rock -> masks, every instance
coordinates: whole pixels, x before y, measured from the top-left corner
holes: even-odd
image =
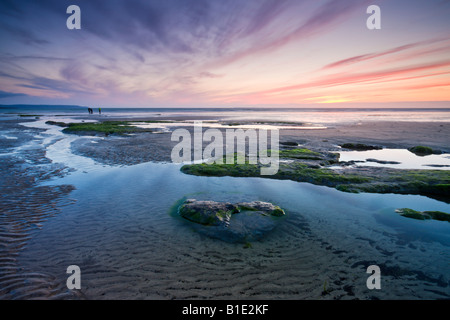
[[[263,215],[268,215],[277,216],[277,217],[285,215],[285,212],[278,206],[274,205],[271,203],[259,201],[254,201],[252,202],[247,202],[239,203],[238,202],[237,207],[241,210],[260,211]]]
[[[407,208],[403,208],[401,209],[397,209],[394,211],[405,217],[414,219],[419,220],[425,220],[430,219],[432,218],[428,215],[422,213],[424,212],[422,212]]]
[[[450,167],[450,165],[433,164],[426,164],[423,166],[435,167],[439,168],[444,167]]]
[[[370,158],[366,159],[367,162],[373,162],[381,164],[401,164],[401,162],[393,161],[381,160]]]
[[[358,160],[351,160],[349,161],[340,161],[339,164],[341,166],[352,166],[358,163],[363,163],[366,161]]]
[[[194,199],[188,199],[180,206],[178,211],[181,217],[195,223],[194,228],[199,232],[211,237],[230,242],[246,242],[260,239],[268,232],[274,229],[280,217],[286,214],[280,207],[267,202],[258,201],[235,203],[196,200]]]
[[[423,146],[417,146],[409,148],[408,149],[409,151],[419,156],[422,156],[434,154],[442,154],[442,151],[440,150],[435,150],[429,147]]]
[[[403,208],[399,209],[394,210],[401,215],[405,217],[420,220],[426,220],[431,219],[441,221],[445,221],[450,222],[450,214],[444,212],[438,211],[422,211],[424,212],[414,210],[409,208]]]
[[[297,142],[291,141],[280,141],[280,143],[279,144],[283,146],[294,147],[298,146],[299,144]]]
[[[211,225],[209,226],[219,225],[223,223],[228,223],[230,219],[232,214],[239,212],[238,206],[228,203],[223,203],[211,201],[198,201],[194,199],[187,199],[184,204],[180,207],[179,212],[182,217],[188,220],[204,225]]]
[[[352,150],[360,151],[375,150],[379,150],[384,149],[380,146],[374,146],[362,144],[346,143],[344,144],[342,144],[341,147],[344,148]]]

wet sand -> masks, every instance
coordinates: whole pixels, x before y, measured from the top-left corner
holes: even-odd
[[[419,145],[429,146],[450,153],[450,144],[448,138],[450,134],[450,124],[435,122],[420,123],[416,122],[368,122],[366,123],[335,125],[326,129],[304,130],[280,130],[280,142],[296,142],[305,147],[320,151],[334,151],[338,150],[337,146],[344,143],[360,143],[372,145],[377,145],[389,148],[408,148]],[[75,153],[93,158],[98,161],[106,164],[125,165],[134,164],[151,161],[159,161],[170,162],[171,149],[179,142],[171,141],[171,132],[154,134],[146,133],[125,137],[112,136],[92,144],[89,138],[81,139],[72,145]],[[144,120],[156,120],[153,118],[145,118]],[[187,120],[185,117],[177,120]]]
[[[363,123],[349,124],[331,127],[325,130],[303,131],[286,130],[282,132],[282,139],[299,141],[311,146],[320,146],[326,148],[333,148],[333,145],[339,145],[345,143],[360,143],[373,145],[377,145],[389,148],[408,148],[419,145],[427,146],[439,149],[443,151],[450,152],[450,124],[445,122],[367,122]]]
[[[17,258],[35,231],[40,229],[45,221],[60,212],[60,208],[74,202],[68,196],[73,189],[72,185],[46,186],[40,186],[41,182],[64,175],[66,168],[58,164],[53,164],[45,156],[45,149],[39,143],[26,147],[19,151],[11,152],[17,148],[33,141],[36,134],[42,133],[40,129],[26,129],[15,121],[1,121],[0,129],[2,132],[7,131],[9,139],[0,139],[0,146],[1,153],[0,158],[0,245],[0,299],[29,299],[39,297],[71,298],[74,294],[66,290],[56,279],[54,275],[27,269],[17,263]]]
[[[238,245],[225,247],[216,241],[202,239],[200,248],[184,251],[184,243],[196,243],[202,237],[193,233],[188,240],[180,234],[166,241],[167,234],[156,227],[142,223],[132,242],[124,242],[140,222],[127,217],[108,222],[102,220],[107,213],[100,213],[94,208],[82,213],[76,223],[92,232],[89,239],[93,245],[83,262],[83,280],[95,286],[85,288],[79,295],[65,287],[65,274],[58,274],[64,262],[53,252],[78,251],[77,243],[55,244],[52,248],[40,247],[37,255],[45,257],[48,269],[32,270],[33,260],[21,266],[18,258],[48,218],[57,216],[64,207],[71,208],[74,201],[71,197],[74,187],[70,185],[39,185],[41,183],[68,173],[70,169],[50,161],[46,156],[42,139],[35,137],[44,130],[26,128],[18,124],[29,120],[0,121],[0,131],[18,139],[1,139],[0,192],[2,210],[0,216],[0,299],[77,299],[81,298],[104,299],[237,299],[346,299],[399,298],[421,299],[414,292],[419,280],[411,276],[408,270],[382,266],[396,278],[398,273],[406,277],[399,288],[398,282],[386,285],[389,289],[377,295],[362,291],[364,283],[355,282],[351,271],[359,270],[364,274],[365,262],[370,262],[371,253],[390,258],[393,253],[368,239],[352,239],[354,250],[370,247],[367,253],[357,258],[339,248],[338,242],[323,239],[312,233],[301,216],[292,215],[289,223],[277,230],[274,242],[269,244],[273,248],[269,253],[264,242],[248,251]],[[426,145],[449,152],[450,125],[446,123],[410,123],[374,122],[361,124],[341,125],[322,130],[280,130],[280,141],[294,141],[312,149],[333,150],[339,144],[347,142],[373,144],[389,147],[405,148],[417,145]],[[143,133],[127,137],[111,136],[93,141],[91,137],[81,137],[72,144],[72,151],[105,164],[124,166],[146,162],[170,162],[170,153],[175,142],[170,141],[171,133]],[[430,298],[443,298],[448,287],[447,279],[424,277],[418,286],[437,285],[438,289]],[[105,239],[105,233],[95,233],[95,222],[107,229],[117,223],[123,226],[122,232]],[[66,220],[52,220],[57,232],[65,226]],[[329,294],[321,295],[325,279],[333,290]],[[112,249],[107,252],[96,253],[95,244]],[[83,241],[86,235],[74,234],[72,239]],[[143,272],[151,276],[143,282],[140,277]],[[327,264],[327,271],[321,274],[318,270]],[[334,260],[326,260],[332,252]],[[133,261],[133,268],[126,262]],[[147,243],[155,243],[150,249]],[[136,246],[130,251],[128,245]],[[115,265],[111,269],[104,265]],[[283,267],[283,273],[276,272]],[[103,203],[109,198],[105,195]],[[50,234],[48,244],[52,241]]]

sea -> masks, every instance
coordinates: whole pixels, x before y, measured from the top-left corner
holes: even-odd
[[[164,118],[168,117],[177,118],[187,117],[193,120],[197,117],[223,120],[262,121],[271,121],[318,124],[347,123],[352,123],[366,121],[414,121],[437,122],[450,122],[450,108],[101,108],[101,115],[106,118],[143,118],[147,117]],[[41,105],[37,106],[23,105],[16,105],[10,106],[0,105],[0,116],[5,117],[20,114],[24,115],[63,116],[83,116],[88,114],[88,107],[74,106],[55,106]],[[98,114],[98,108],[93,106],[94,114]]]

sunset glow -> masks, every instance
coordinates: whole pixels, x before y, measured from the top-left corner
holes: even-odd
[[[81,30],[68,30],[66,25],[68,1],[45,0],[41,1],[2,1],[0,5],[0,104],[32,103],[37,104],[73,104],[140,107],[287,106],[318,104],[329,107],[335,104],[378,102],[382,103],[436,101],[450,101],[450,2],[438,0],[424,1],[302,1],[252,1],[77,1],[81,10]],[[381,9],[381,30],[370,30],[366,27],[367,7],[376,3]]]

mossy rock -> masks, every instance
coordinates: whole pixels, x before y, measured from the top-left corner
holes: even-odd
[[[422,213],[422,212],[407,208],[403,208],[401,209],[397,209],[396,212],[405,217],[414,219],[419,220],[427,220],[432,218],[429,215],[425,214]]]
[[[153,132],[153,130],[149,129],[140,128],[132,125],[130,121],[104,121],[94,123],[90,122],[78,123],[68,123],[66,127],[63,131],[64,133],[77,134],[96,134],[98,133],[108,135],[113,134],[122,135],[131,133],[148,132]],[[56,123],[52,123],[55,124],[62,126]]]
[[[279,207],[280,206],[275,206],[275,207],[270,214],[273,216],[280,217],[284,215],[285,215],[285,214],[284,210]]]
[[[289,180],[333,187],[345,192],[356,192],[411,194],[419,194],[438,199],[450,203],[450,170],[418,170],[383,168],[377,168],[337,171],[330,168],[323,167],[319,164],[328,165],[331,158],[339,160],[339,154],[329,153],[321,153],[322,159],[319,163],[308,160],[300,160],[296,158],[286,163],[279,162],[279,171],[272,175],[263,176],[265,178]],[[208,163],[185,165],[180,168],[183,173],[201,176],[222,176],[245,177],[261,177],[261,164],[250,164],[246,162],[242,164],[225,164]],[[298,151],[284,150],[280,152],[304,154],[310,154],[316,152],[306,149],[293,149]]]
[[[299,145],[297,142],[291,141],[280,141],[279,144],[285,146],[291,147],[295,147]]]
[[[195,230],[208,236],[229,242],[240,242],[245,243],[251,241],[258,240],[274,228],[277,224],[280,217],[285,215],[284,210],[277,206],[267,202],[258,201],[238,203],[235,204],[226,202],[204,201],[192,199],[188,199],[180,206],[178,211],[180,216],[194,223],[193,226]]]
[[[444,221],[450,222],[450,214],[444,212],[438,211],[425,211],[422,213],[429,215],[433,220]]]
[[[405,217],[414,219],[419,220],[429,220],[431,219],[441,221],[445,221],[450,222],[450,214],[444,212],[438,211],[422,211],[424,212],[414,210],[409,208],[403,208],[401,209],[397,209],[396,212]]]
[[[425,146],[417,146],[409,148],[408,149],[409,151],[419,156],[422,156],[434,154],[439,154],[443,153],[439,150],[435,150],[429,147]]]
[[[227,203],[222,203],[210,201],[198,201],[194,199],[187,199],[184,204],[180,206],[179,211],[180,215],[184,218],[191,221],[199,224],[211,226],[215,225],[219,225],[223,223],[228,223],[230,219],[232,214],[239,212],[239,210],[237,206]]]
[[[279,151],[279,156],[282,158],[305,159],[314,160],[322,160],[323,158],[322,154],[319,153],[305,148],[295,148],[297,149],[283,150]]]
[[[62,127],[68,127],[69,125],[67,123],[63,122],[53,121],[49,120],[49,121],[44,122],[49,125],[54,125]]]

